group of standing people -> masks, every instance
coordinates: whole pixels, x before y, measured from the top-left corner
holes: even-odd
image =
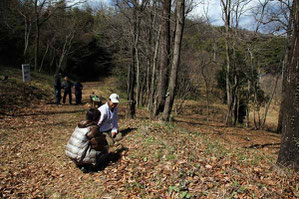
[[[92,108],[87,111],[85,120],[79,122],[67,144],[65,152],[68,157],[85,173],[99,168],[107,159],[109,152],[109,147],[114,144],[114,139],[119,132],[118,121],[118,111],[119,97],[116,93],[110,94],[110,96],[108,101],[104,104],[98,108]]]
[[[64,81],[62,83],[61,80],[61,74],[58,74],[56,77],[54,84],[54,89],[56,100],[56,104],[59,105],[61,104],[61,89],[64,89],[63,102],[63,104],[65,104],[66,100],[67,95],[69,99],[69,104],[72,104],[72,91],[73,83],[69,80],[67,76],[64,77]],[[82,102],[82,94],[83,86],[80,81],[77,81],[75,84],[75,88],[76,104],[81,104]]]

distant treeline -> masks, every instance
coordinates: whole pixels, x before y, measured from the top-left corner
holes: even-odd
[[[168,68],[164,69],[165,75],[161,75],[162,48],[161,31],[163,18],[161,16],[162,8],[160,4],[146,1],[138,5],[131,7],[123,1],[119,1],[114,7],[97,6],[92,8],[86,4],[78,4],[66,0],[56,1],[44,0],[40,1],[28,0],[6,0],[1,2],[0,57],[1,63],[14,67],[19,67],[24,63],[30,63],[34,70],[51,74],[61,73],[77,80],[86,81],[98,80],[103,76],[114,74],[118,79],[118,88],[128,91],[128,85],[134,84],[136,92],[135,100],[138,105],[152,107],[155,102],[155,96],[160,88],[159,82],[162,76],[166,77],[164,85],[169,82],[171,60],[173,56],[176,27],[175,23],[176,17],[175,10],[170,10],[169,42],[167,60]],[[192,20],[185,17],[185,27],[181,47],[181,52],[175,89],[176,96],[182,100],[174,105],[175,110],[179,113],[185,99],[196,99],[200,96],[204,96],[208,107],[212,98],[218,98],[227,104],[227,83],[229,83],[231,95],[235,96],[234,109],[234,123],[238,122],[238,111],[240,107],[247,107],[252,102],[257,110],[268,102],[269,98],[261,88],[259,84],[259,78],[265,74],[281,75],[284,59],[287,40],[284,36],[265,35],[258,32],[243,30],[231,24],[228,33],[226,27],[215,27],[201,19]],[[231,71],[227,71],[228,56]]]
[[[98,80],[100,76],[109,75],[113,67],[112,58],[112,52],[104,46],[102,37],[95,27],[99,27],[95,21],[97,17],[92,14],[92,10],[87,7],[79,8],[77,4],[71,4],[66,1],[43,1],[35,1],[27,0],[23,1],[15,0],[5,0],[1,1],[0,14],[0,59],[2,64],[12,67],[21,67],[21,64],[28,63],[33,67],[35,71],[44,72],[49,74],[62,73],[76,79],[83,81]]]

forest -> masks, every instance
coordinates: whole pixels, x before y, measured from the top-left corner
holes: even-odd
[[[89,94],[96,91],[102,96],[108,97],[108,92],[119,92],[121,97],[120,112],[124,127],[135,133],[135,128],[145,131],[145,136],[138,130],[134,137],[137,141],[141,136],[149,146],[154,148],[156,156],[166,158],[168,163],[175,159],[185,165],[190,161],[178,156],[173,157],[159,154],[161,149],[153,147],[153,143],[173,142],[182,145],[172,136],[176,136],[190,144],[196,133],[193,128],[204,130],[197,126],[202,124],[219,136],[231,132],[252,132],[253,137],[259,137],[255,132],[271,136],[279,136],[279,143],[254,143],[250,133],[243,138],[252,144],[247,148],[263,148],[273,144],[277,146],[272,167],[294,173],[286,181],[298,183],[299,157],[299,48],[297,44],[299,35],[299,3],[295,0],[222,0],[217,1],[221,8],[221,25],[213,25],[213,20],[205,9],[196,16],[190,14],[199,6],[208,8],[210,1],[184,0],[112,0],[107,2],[86,0],[0,0],[0,75],[1,81],[0,116],[2,125],[0,133],[0,142],[2,149],[6,149],[5,140],[16,139],[14,133],[7,139],[5,127],[15,130],[20,127],[9,127],[11,123],[16,124],[20,118],[13,122],[14,117],[24,116],[42,123],[46,119],[38,117],[52,117],[51,111],[58,111],[57,107],[47,108],[48,102],[36,107],[30,104],[45,98],[53,100],[52,90],[54,79],[59,74],[70,77],[71,81],[79,81],[84,85],[83,100],[88,99]],[[196,195],[195,189],[179,188],[177,180],[171,177],[171,183],[167,188],[143,183],[138,181],[122,195],[111,195],[105,198],[252,198],[260,197],[273,198],[299,198],[298,186],[283,185],[292,190],[273,188],[275,195],[262,191],[251,193],[248,187],[242,191],[241,182],[238,190],[231,189],[227,192],[221,192],[224,187],[206,184],[205,190],[211,189],[215,191],[203,191]],[[32,73],[32,83],[28,85],[17,80],[12,81],[22,64],[30,64]],[[137,152],[130,151],[130,146],[134,149],[129,133],[124,139],[130,152],[121,152],[120,160],[136,164],[125,159],[127,153],[138,158]],[[64,111],[77,119],[86,106],[73,108],[65,107]],[[0,183],[0,197],[13,197],[17,191],[10,193],[4,191],[17,189],[10,189]],[[46,190],[40,189],[36,197],[48,198],[53,192],[46,194]],[[176,132],[183,127],[190,130],[190,137]],[[174,132],[169,139],[165,138],[165,126]],[[16,178],[9,176],[9,172],[0,177],[5,182]],[[102,198],[112,188],[107,186],[101,196],[89,196],[93,198]],[[60,192],[58,198],[80,197]],[[58,131],[53,118],[49,120],[56,135]],[[195,177],[189,171],[181,175],[187,179]],[[215,168],[211,163],[202,163],[206,169]],[[123,172],[124,163],[120,162],[117,172]],[[186,146],[186,153],[192,156],[192,149]],[[142,156],[142,165],[151,158]],[[244,25],[244,20],[250,18],[250,25]],[[169,154],[177,150],[172,144]],[[61,128],[71,128],[65,122]],[[225,167],[231,165],[231,159],[229,164],[223,159]],[[10,154],[4,150],[0,157]],[[193,170],[195,154],[191,161]],[[144,150],[146,154],[150,154],[149,148]],[[31,109],[32,115],[25,113]],[[43,109],[50,112],[42,114]],[[157,192],[147,190],[156,188]],[[206,147],[200,146],[199,152]],[[35,79],[44,83],[35,83]],[[4,159],[0,165],[6,165]],[[200,123],[193,122],[199,118]],[[26,131],[21,133],[26,137]],[[252,169],[256,173],[262,172]],[[224,194],[219,196],[218,191]]]

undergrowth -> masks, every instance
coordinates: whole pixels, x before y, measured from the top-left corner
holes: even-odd
[[[22,80],[22,73],[21,69],[18,69],[1,67],[0,74],[8,76],[8,79],[4,81],[2,79],[0,82],[0,112],[3,114],[13,114],[20,111],[25,108],[31,106],[41,103],[41,102],[46,103],[53,101],[54,96],[54,92],[49,92],[54,89],[52,89],[52,85],[55,79],[49,76],[37,73],[31,72],[31,81],[24,83]]]

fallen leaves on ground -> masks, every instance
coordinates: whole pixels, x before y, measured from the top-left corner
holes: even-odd
[[[34,107],[23,108],[19,113],[2,117],[0,123],[0,198],[149,198],[298,198],[298,175],[286,169],[281,169],[275,165],[277,155],[271,150],[251,149],[244,147],[249,144],[245,141],[240,144],[237,139],[233,139],[224,135],[232,136],[241,129],[209,125],[201,122],[195,115],[181,116],[176,123],[169,125],[147,119],[147,111],[143,109],[137,110],[137,118],[133,120],[124,119],[125,105],[120,105],[120,126],[124,136],[119,142],[124,149],[116,149],[110,162],[103,170],[93,173],[83,174],[64,154],[65,145],[77,124],[84,116],[87,108],[83,105],[75,106],[65,105],[61,107],[51,104],[40,103]],[[87,103],[88,95],[93,87],[91,83],[84,91],[84,102]],[[242,130],[246,137],[250,136],[250,131]],[[268,137],[264,133],[265,139],[273,139]],[[255,141],[251,136],[250,141]]]

